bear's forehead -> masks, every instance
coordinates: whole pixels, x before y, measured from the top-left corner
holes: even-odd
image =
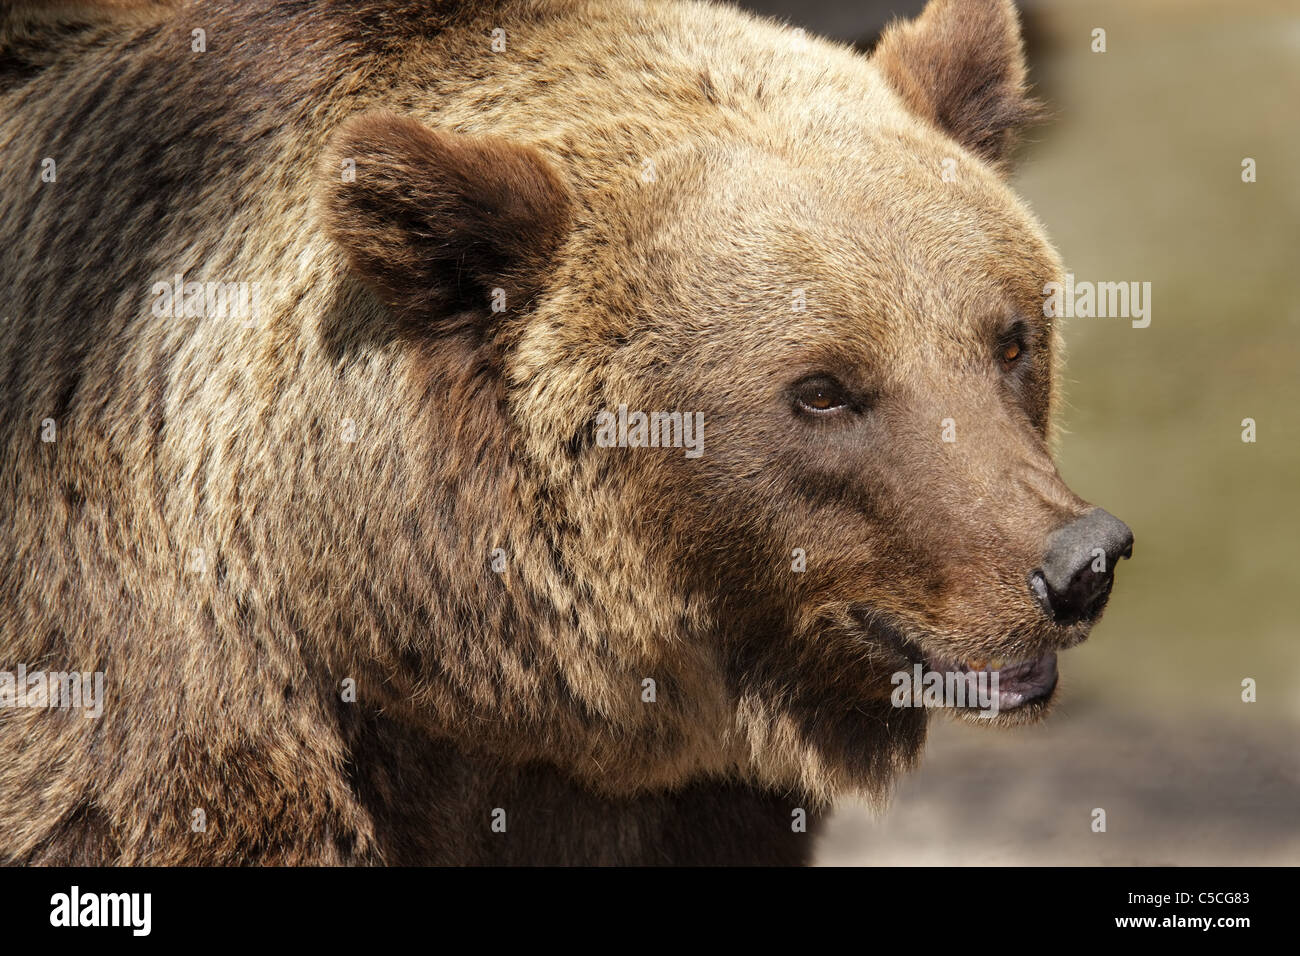
[[[1061,265],[1033,217],[994,172],[947,141],[905,125],[848,127],[836,149],[811,149],[807,143],[773,140],[760,144],[720,138],[684,146],[656,171],[657,177],[605,212],[599,249],[618,248],[625,275],[611,275],[611,267],[591,270],[589,281],[616,287],[620,304],[605,317],[619,336],[654,326],[713,333],[718,325],[739,322],[785,334],[797,328],[870,341],[934,336],[937,329],[973,341],[985,333],[983,325],[1013,314],[1041,322],[1043,284],[1057,277]]]

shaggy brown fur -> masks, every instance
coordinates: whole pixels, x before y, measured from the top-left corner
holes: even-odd
[[[1055,254],[995,169],[1027,106],[1014,10],[998,0],[936,0],[918,23],[889,33],[872,59],[722,6],[634,0],[325,0],[309,3],[219,0],[131,10],[10,19],[0,36],[0,361],[4,362],[0,666],[107,672],[103,718],[63,711],[0,709],[0,858],[26,863],[799,862],[812,847],[790,820],[853,791],[880,797],[920,750],[926,717],[889,707],[889,678],[917,647],[964,655],[1039,652],[1083,638],[1042,618],[1023,585],[1049,531],[1085,506],[1057,478],[1046,445],[1055,332],[1041,318],[1041,286],[1061,272]],[[596,447],[593,417],[618,405],[705,413],[705,454]],[[152,288],[179,273],[188,281],[262,283],[257,318],[158,316]],[[852,426],[792,419],[790,383],[833,371],[873,413]],[[1024,320],[1027,359],[1014,377],[997,369],[995,345],[1012,317]],[[956,419],[959,442],[940,442],[940,420]],[[792,549],[807,550],[807,572],[791,572]],[[206,31],[207,52],[191,52],[192,30]]]

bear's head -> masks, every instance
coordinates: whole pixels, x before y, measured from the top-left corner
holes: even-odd
[[[900,674],[997,672],[996,724],[1040,715],[1056,689],[1056,653],[1083,640],[1107,601],[1114,565],[1132,546],[1126,526],[1075,496],[1058,475],[1048,449],[1059,332],[1044,310],[1044,286],[1063,275],[1057,254],[1003,177],[1014,135],[1032,116],[1015,10],[1003,0],[934,0],[918,20],[889,28],[869,58],[771,26],[738,65],[691,72],[697,99],[685,114],[677,92],[641,105],[646,116],[664,110],[662,128],[585,120],[617,146],[580,148],[574,136],[465,134],[382,110],[352,118],[334,137],[322,210],[352,268],[403,327],[421,330],[425,351],[479,366],[492,385],[476,397],[448,389],[447,400],[492,402],[494,410],[446,427],[463,436],[469,419],[501,433],[499,457],[461,453],[466,467],[499,467],[501,528],[459,531],[501,549],[503,566],[457,584],[468,607],[480,588],[514,608],[491,618],[512,631],[509,662],[476,644],[480,664],[445,659],[410,687],[449,728],[458,699],[438,682],[475,686],[478,701],[517,678],[518,721],[477,733],[482,746],[520,758],[553,759],[613,790],[714,771],[825,796],[882,783],[912,760],[924,733],[925,709],[899,705]],[[520,678],[519,642],[550,678]],[[355,181],[338,180],[340,158],[356,160]]]

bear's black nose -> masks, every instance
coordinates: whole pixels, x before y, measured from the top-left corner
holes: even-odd
[[[1100,508],[1095,508],[1051,534],[1041,567],[1030,575],[1030,587],[1040,605],[1058,624],[1069,624],[1095,618],[1105,606],[1113,583],[1114,564],[1122,557],[1132,556],[1133,534],[1126,524]]]

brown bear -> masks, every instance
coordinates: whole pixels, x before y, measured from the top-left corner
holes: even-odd
[[[1014,134],[1031,117],[1016,13],[1008,0],[934,0],[919,19],[889,28],[870,57],[722,5],[657,0],[366,0],[134,2],[11,5],[0,28],[0,262],[4,471],[0,486],[0,859],[13,863],[218,864],[439,863],[796,863],[808,860],[817,818],[846,793],[881,797],[923,744],[927,710],[895,706],[893,677],[918,665],[1001,675],[999,725],[1040,715],[1054,694],[1057,651],[1082,641],[1103,607],[1128,528],[1077,498],[1057,475],[1048,448],[1058,331],[1043,312],[1043,287],[1063,274],[1057,255],[1003,177]]]

